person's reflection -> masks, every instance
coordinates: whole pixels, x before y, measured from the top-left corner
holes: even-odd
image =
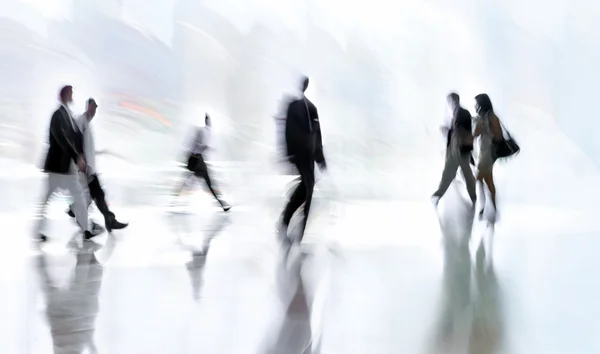
[[[463,346],[467,338],[470,319],[471,289],[471,265],[468,242],[454,242],[445,240],[444,247],[444,265],[442,285],[441,309],[437,327],[435,330],[434,345],[433,353],[453,353],[457,347]]]
[[[188,246],[192,256],[190,261],[185,264],[190,278],[192,290],[192,296],[195,302],[199,300],[203,281],[203,273],[206,262],[206,259],[211,246],[211,242],[228,224],[230,219],[229,219],[228,214],[219,214],[214,217],[210,224],[211,225],[204,236],[201,247],[197,248],[193,246]]]
[[[191,248],[192,253],[204,254],[206,256],[210,248],[212,240],[220,234],[231,221],[229,214],[217,214],[209,221],[208,226],[202,238],[202,243],[198,247],[194,245],[189,245],[187,237],[192,236],[199,231],[195,229],[192,224],[189,215],[182,215],[173,214],[168,216],[168,219],[171,229],[177,238],[177,242],[185,248]]]
[[[192,251],[192,258],[186,265],[190,278],[192,290],[192,296],[195,302],[200,299],[200,294],[203,282],[203,272],[206,261],[206,254],[202,252]]]
[[[477,252],[477,261],[472,274],[473,266],[469,249],[469,244],[472,225],[472,212],[461,213],[459,208],[459,213],[452,213],[446,219],[453,218],[454,223],[447,219],[443,229],[444,243],[444,264],[441,311],[435,330],[432,352],[436,354],[460,352],[466,352],[476,354],[496,353],[501,343],[501,313],[499,305],[499,288],[497,283],[493,266],[490,259],[491,255],[485,255],[484,242],[482,241]]]
[[[476,253],[476,259],[475,278],[477,286],[477,290],[474,296],[473,309],[473,318],[468,353],[477,354],[492,354],[500,351],[503,340],[504,323],[501,308],[501,290],[497,280],[493,262],[491,260],[491,254],[487,254],[482,241]]]
[[[97,353],[94,341],[95,324],[99,309],[99,297],[103,276],[103,266],[99,263],[98,258],[104,259],[109,255],[96,255],[99,245],[95,243],[85,242],[82,247],[75,249],[76,262],[69,281],[66,286],[57,285],[50,276],[48,256],[42,253],[36,257],[36,267],[40,278],[42,290],[46,303],[46,313],[52,338],[54,354],[78,354],[87,351],[91,353]],[[114,237],[109,235],[109,240],[103,251],[111,253],[114,246]]]
[[[307,354],[319,352],[319,343],[313,343],[314,334],[311,329],[311,321],[309,301],[306,291],[305,282],[302,275],[302,271],[306,258],[306,254],[302,254],[290,260],[290,265],[284,264],[279,264],[277,270],[277,279],[276,284],[280,299],[286,306],[284,318],[274,339],[267,347],[266,354],[288,353],[293,354]]]

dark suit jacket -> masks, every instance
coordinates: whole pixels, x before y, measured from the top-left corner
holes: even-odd
[[[83,154],[83,137],[81,132],[71,124],[69,115],[65,108],[62,106],[56,110],[52,116],[49,131],[49,147],[44,166],[44,172],[50,173],[69,174],[71,162],[77,163],[78,157]]]
[[[306,98],[300,98],[289,103],[287,111],[286,120],[285,134],[288,157],[294,162],[307,161],[314,161],[322,165],[326,164],[323,152],[322,142],[322,138],[317,109],[313,103]]]
[[[471,115],[468,110],[461,107],[460,106],[455,113],[452,120],[452,124],[450,129],[447,135],[447,148],[450,148],[451,138],[455,133],[459,132],[465,134],[469,134],[472,130],[472,120]],[[459,147],[465,152],[471,151],[473,148],[472,143],[467,145]]]

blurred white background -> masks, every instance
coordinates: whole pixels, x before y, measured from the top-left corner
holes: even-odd
[[[437,131],[445,116],[445,95],[453,89],[461,94],[464,106],[474,114],[472,98],[483,91],[491,95],[496,111],[523,148],[519,157],[498,166],[498,185],[501,201],[573,208],[592,206],[598,197],[600,146],[596,139],[598,107],[593,96],[600,72],[597,68],[600,4],[592,0],[512,1],[453,0],[449,1],[387,1],[179,0],[0,0],[0,67],[3,73],[0,85],[0,150],[3,174],[15,175],[12,167],[17,161],[27,167],[38,166],[45,151],[48,124],[60,85],[68,83],[75,87],[76,110],[81,112],[85,99],[91,95],[101,104],[95,123],[97,144],[123,156],[101,159],[105,172],[149,179],[174,165],[192,125],[202,125],[204,110],[212,112],[217,149],[212,159],[235,164],[228,170],[230,184],[252,189],[251,181],[276,173],[275,119],[282,97],[293,92],[299,75],[308,74],[314,81],[307,94],[319,107],[326,151],[338,187],[350,198],[425,199],[438,184],[445,139]]]

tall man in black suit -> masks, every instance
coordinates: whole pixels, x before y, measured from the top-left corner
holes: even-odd
[[[47,236],[41,234],[45,221],[45,212],[47,204],[50,198],[57,189],[67,190],[73,199],[75,217],[84,234],[85,239],[90,239],[98,234],[98,230],[93,231],[88,221],[87,207],[82,188],[78,176],[77,170],[85,172],[87,168],[83,150],[83,137],[76,124],[69,106],[72,101],[73,91],[72,86],[64,86],[60,92],[60,99],[61,105],[52,115],[49,132],[49,147],[43,170],[48,174],[46,193],[42,202],[41,211],[41,218],[36,230],[40,240],[45,241]]]
[[[283,212],[279,232],[285,243],[289,244],[290,240],[287,236],[287,229],[294,213],[304,204],[304,217],[301,227],[301,233],[298,242],[302,240],[309,215],[315,182],[315,174],[314,167],[316,162],[323,171],[327,167],[323,152],[321,132],[317,108],[304,94],[309,84],[309,80],[306,76],[302,82],[302,96],[289,102],[286,116],[285,137],[288,159],[296,168],[300,176],[300,182],[290,199]]]

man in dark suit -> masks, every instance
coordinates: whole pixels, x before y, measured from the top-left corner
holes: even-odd
[[[286,117],[285,137],[288,159],[296,168],[300,176],[300,183],[292,194],[288,203],[283,212],[279,229],[281,240],[289,244],[290,240],[287,236],[287,229],[294,213],[304,204],[304,217],[301,227],[301,233],[298,242],[302,240],[309,215],[315,182],[315,174],[314,167],[316,162],[322,170],[326,170],[326,162],[323,152],[321,131],[316,106],[304,96],[310,80],[306,77],[302,82],[302,94],[300,98],[292,100],[288,105]]]
[[[83,137],[76,124],[69,106],[72,101],[73,91],[72,86],[64,86],[60,92],[60,99],[61,105],[52,115],[49,132],[49,147],[44,166],[44,172],[48,175],[46,193],[42,202],[41,211],[41,219],[36,230],[40,240],[45,241],[47,237],[41,233],[45,222],[45,209],[50,198],[57,189],[67,190],[73,199],[75,217],[84,234],[85,239],[90,239],[98,234],[98,230],[92,231],[88,219],[87,207],[81,184],[78,177],[77,170],[86,172],[86,164],[83,151]]]
[[[450,93],[447,98],[453,112],[452,121],[450,127],[442,127],[442,130],[447,131],[447,147],[445,164],[440,183],[432,198],[433,203],[436,206],[455,178],[457,170],[460,168],[464,177],[467,190],[474,207],[476,199],[475,179],[470,166],[471,155],[473,150],[472,119],[469,111],[461,107],[459,95],[455,93]]]

